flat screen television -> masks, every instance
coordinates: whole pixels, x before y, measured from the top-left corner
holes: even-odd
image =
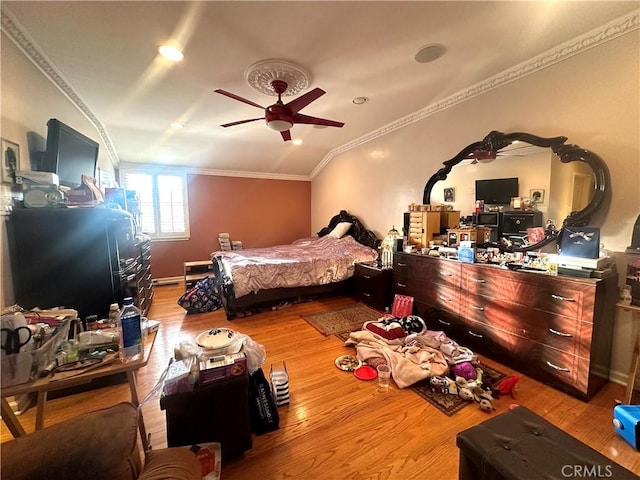
[[[511,198],[519,196],[519,189],[518,178],[502,178],[500,179],[496,179],[476,180],[475,184],[476,200],[484,200],[484,204],[505,205],[510,204]]]
[[[99,145],[98,143],[56,119],[52,118],[47,123],[48,128],[46,152],[39,170],[57,174],[61,185],[76,189],[81,183],[83,175],[95,176]]]

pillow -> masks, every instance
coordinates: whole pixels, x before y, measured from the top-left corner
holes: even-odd
[[[336,226],[329,234],[328,236],[333,238],[337,238],[338,239],[345,235],[351,227],[353,223],[347,222],[341,222],[336,225]]]

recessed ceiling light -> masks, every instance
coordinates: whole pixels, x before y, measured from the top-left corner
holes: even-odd
[[[181,129],[185,126],[181,123],[178,122],[174,122],[170,124],[171,127],[175,129]]]
[[[421,47],[414,57],[416,62],[421,63],[428,63],[434,61],[439,58],[443,55],[445,51],[445,47],[439,44],[432,44]]]
[[[368,102],[369,100],[369,98],[367,97],[361,96],[353,99],[352,102],[353,103],[357,105],[360,105]]]
[[[302,140],[300,139],[296,139],[292,140],[292,142],[294,145],[298,145],[302,144]]]
[[[175,47],[167,45],[163,45],[159,47],[159,53],[165,58],[173,62],[177,62],[181,61],[184,57],[183,53]]]

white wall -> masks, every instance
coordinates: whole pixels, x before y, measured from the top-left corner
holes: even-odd
[[[361,218],[366,225],[380,236],[384,235],[394,223],[398,227],[410,202],[421,203],[425,183],[441,166],[442,162],[453,157],[464,147],[483,138],[492,130],[507,132],[523,131],[546,137],[563,135],[568,137],[568,142],[592,150],[603,158],[610,170],[612,190],[611,204],[608,213],[601,223],[601,237],[606,249],[620,253],[630,244],[632,227],[640,211],[640,77],[639,69],[640,48],[640,32],[635,30],[570,58],[466,101],[348,151],[336,157],[312,180],[312,231],[317,231],[342,208]],[[616,322],[611,377],[618,380],[626,377],[632,345],[630,318],[627,314],[611,312],[609,320]],[[622,272],[626,267],[622,255],[617,255],[616,260]],[[442,182],[433,190],[440,195]]]
[[[57,87],[17,49],[15,45],[3,34],[1,40],[1,56],[0,83],[2,88],[1,105],[1,137],[19,145],[20,149],[20,169],[30,170],[30,160],[27,139],[29,135],[35,134],[46,140],[48,119],[54,117],[100,143],[98,167],[114,177],[114,169],[110,159],[95,127]],[[2,223],[0,240],[1,254],[0,267],[2,271],[2,287],[0,291],[0,299],[2,307],[13,303],[13,295],[8,252],[7,247],[5,222],[7,217],[0,217]],[[10,194],[8,185],[1,185],[0,190],[3,210]]]

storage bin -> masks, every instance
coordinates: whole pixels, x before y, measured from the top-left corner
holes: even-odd
[[[617,405],[614,409],[614,420],[613,420],[615,431],[626,441],[636,449],[640,451],[640,405]]]
[[[43,371],[47,364],[54,360],[60,344],[68,338],[70,323],[70,319],[64,319],[55,329],[49,338],[45,341],[41,347],[35,350],[20,352],[16,354],[8,355],[2,354],[1,369],[1,386],[4,388],[25,383],[32,378],[36,378],[39,372]]]

